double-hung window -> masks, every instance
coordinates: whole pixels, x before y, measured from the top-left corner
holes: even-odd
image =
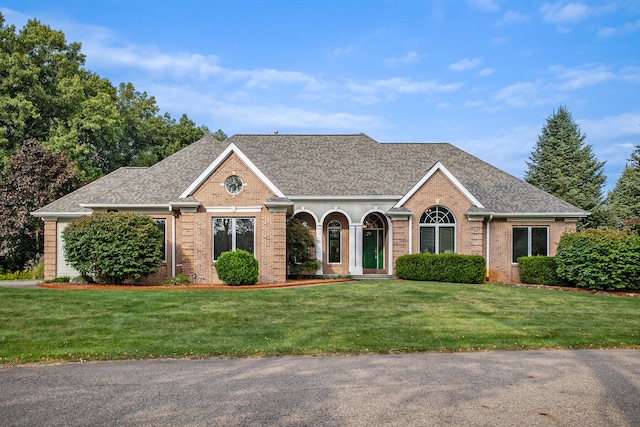
[[[548,256],[548,227],[538,226],[515,226],[512,230],[512,262],[517,263],[517,258],[524,256],[532,256],[541,255]]]
[[[213,260],[216,261],[220,254],[227,251],[244,250],[255,255],[254,249],[255,247],[255,218],[213,218]]]

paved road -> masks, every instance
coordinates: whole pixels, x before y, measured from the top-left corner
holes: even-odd
[[[608,351],[545,351],[365,356],[267,358],[263,359],[158,360],[5,367],[0,368],[0,426],[143,426],[166,425],[195,426],[433,426],[625,426],[640,425],[640,351],[612,350]]]

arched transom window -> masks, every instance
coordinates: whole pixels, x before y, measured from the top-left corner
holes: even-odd
[[[419,225],[420,231],[420,252],[437,254],[446,253],[455,253],[455,218],[452,212],[448,209],[442,206],[432,206],[425,210],[421,216]]]

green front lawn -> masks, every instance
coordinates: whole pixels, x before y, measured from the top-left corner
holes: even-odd
[[[0,289],[0,363],[13,363],[175,357],[225,357],[414,352],[470,351],[474,350],[640,347],[640,299],[608,297],[596,295],[494,285],[471,285],[401,281],[376,281],[343,283],[310,287],[266,290],[192,291],[166,290],[150,291],[81,291]]]

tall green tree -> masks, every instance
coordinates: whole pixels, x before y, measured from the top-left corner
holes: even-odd
[[[603,220],[602,210],[603,196],[603,187],[606,181],[604,173],[604,162],[599,162],[596,158],[590,145],[584,144],[585,136],[565,106],[561,106],[548,119],[527,162],[528,169],[525,173],[525,181],[586,211],[592,212],[591,216],[581,221],[580,228],[597,227]]]
[[[78,177],[74,172],[74,164],[67,162],[65,154],[54,154],[33,139],[24,142],[16,154],[12,156],[1,176],[0,187],[0,265],[11,270],[21,269],[27,261],[35,259],[36,255],[42,253],[43,245],[43,224],[40,219],[32,216],[31,212],[79,187]]]
[[[86,57],[80,52],[80,43],[67,43],[63,33],[52,29],[36,20],[31,20],[17,33],[14,26],[5,26],[4,16],[0,13],[0,158],[3,162],[19,148],[23,141],[33,138],[43,141],[48,138],[50,127],[57,120],[64,120],[71,115],[75,107],[62,94],[62,87],[69,84],[68,81],[81,72]]]
[[[85,60],[80,43],[68,43],[63,33],[52,29],[36,20],[31,20],[18,32],[14,26],[5,26],[4,16],[0,13],[0,117],[0,171],[11,154],[16,152],[24,140],[36,138],[54,152],[65,152],[81,174],[90,181],[123,166],[134,165],[148,166],[199,139],[210,131],[204,126],[198,126],[185,115],[176,121],[167,113],[161,114],[154,97],[137,91],[131,83],[122,83],[116,88],[109,81],[84,68]]]
[[[616,184],[613,190],[608,194],[607,203],[619,226],[630,220],[640,220],[640,145],[637,145]]]

